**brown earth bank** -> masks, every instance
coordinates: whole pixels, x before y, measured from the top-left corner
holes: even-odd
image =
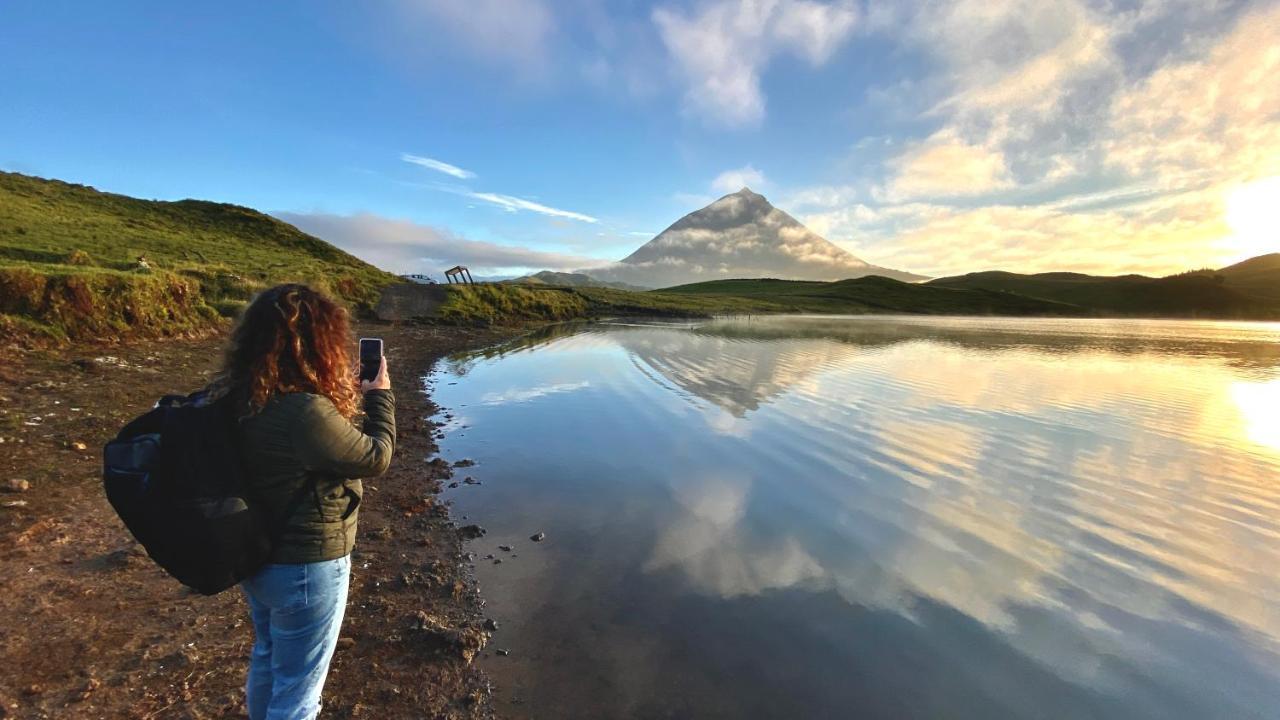
[[[203,718],[244,716],[242,685],[253,638],[246,605],[238,588],[210,598],[190,593],[151,563],[106,502],[100,480],[100,448],[128,420],[145,411],[162,394],[195,390],[207,381],[220,362],[222,336],[52,350],[0,348],[0,574],[0,718]],[[492,718],[489,681],[472,663],[491,635],[457,528],[436,495],[452,472],[451,463],[437,456],[435,408],[421,382],[437,359],[451,351],[488,344],[518,334],[519,330],[397,326],[365,322],[357,332],[384,338],[397,399],[398,449],[388,474],[367,482],[346,618],[324,695],[324,718]]]

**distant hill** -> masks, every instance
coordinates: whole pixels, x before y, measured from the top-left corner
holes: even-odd
[[[1080,315],[1078,308],[1060,302],[980,289],[953,288],[909,283],[881,276],[866,277],[829,282],[796,281],[772,279],[723,280],[672,287],[653,293],[672,296],[683,295],[732,297],[775,303],[792,312],[960,314],[971,315]]]
[[[537,285],[544,285],[560,287],[602,287],[622,290],[639,291],[647,290],[646,288],[621,282],[611,282],[594,278],[584,273],[572,273],[549,271],[542,271],[530,275],[501,281],[510,284]]]
[[[1258,257],[1217,271],[1197,271],[1159,278],[1138,275],[1104,276],[1070,273],[1021,274],[997,271],[973,273],[930,281],[927,286],[1011,293],[1074,305],[1094,314],[1111,315],[1227,318],[1280,318],[1280,253]]]
[[[1245,294],[1280,302],[1280,252],[1256,257],[1219,270],[1215,274],[1224,276],[1226,286]]]
[[[221,315],[233,315],[256,290],[283,281],[302,281],[325,287],[360,310],[373,306],[382,288],[400,279],[280,220],[248,208],[197,200],[169,202],[139,199],[95,190],[90,187],[0,171],[0,333],[33,333],[56,337],[117,338],[129,334],[167,334],[192,331],[210,325]]]
[[[791,216],[775,207],[763,196],[744,188],[685,216],[618,263],[585,271],[593,278],[615,283],[620,282],[643,287],[660,288],[709,280],[772,277],[796,280],[828,281],[879,275],[910,282],[927,279],[922,276],[871,265],[817,235]]]

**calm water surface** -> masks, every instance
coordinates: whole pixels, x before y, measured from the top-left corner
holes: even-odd
[[[460,513],[488,528],[489,535],[470,544],[489,612],[502,625],[491,648],[509,648],[512,655],[484,660],[497,679],[500,710],[515,717],[928,718],[1278,718],[1280,705],[1280,325],[1189,322],[789,317],[682,324],[607,324],[557,330],[488,352],[452,358],[427,383],[453,415],[443,442],[446,456],[478,461],[468,472],[484,484],[446,491]]]

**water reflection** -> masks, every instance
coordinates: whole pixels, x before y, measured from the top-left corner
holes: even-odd
[[[788,318],[675,325],[595,325],[561,328],[499,350],[455,358],[452,369],[467,380],[439,392],[445,406],[468,405],[469,434],[447,439],[448,452],[480,459],[486,486],[456,494],[460,509],[489,526],[496,543],[555,527],[555,543],[512,562],[478,571],[508,641],[529,654],[498,669],[530,704],[505,708],[515,716],[686,715],[717,717],[844,717],[853,702],[869,717],[1267,717],[1280,715],[1280,582],[1272,571],[1280,557],[1279,329],[1276,325],[1142,322]]]

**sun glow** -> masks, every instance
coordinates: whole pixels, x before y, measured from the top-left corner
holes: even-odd
[[[1226,239],[1225,246],[1239,255],[1237,259],[1243,259],[1273,252],[1280,252],[1280,176],[1274,176],[1241,186],[1232,191],[1226,198],[1226,221],[1232,231],[1232,236]]]
[[[1235,383],[1231,389],[1231,394],[1245,423],[1245,431],[1249,440],[1280,452],[1280,379],[1262,383]]]

